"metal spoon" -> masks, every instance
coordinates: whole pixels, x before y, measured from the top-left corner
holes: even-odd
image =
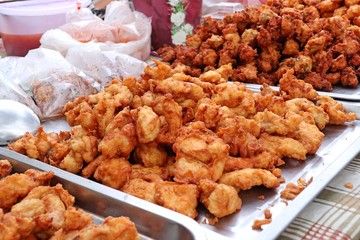
[[[23,136],[26,132],[35,133],[40,125],[40,121],[36,114],[28,107],[23,104],[13,100],[4,99],[0,99],[0,145],[6,145],[11,142]]]

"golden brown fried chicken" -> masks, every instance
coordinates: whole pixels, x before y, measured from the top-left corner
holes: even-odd
[[[306,160],[306,158],[307,150],[303,144],[298,141],[294,139],[289,137],[281,136],[270,135],[266,133],[262,133],[259,139],[260,144],[262,144],[263,149],[271,152],[278,155],[280,158],[284,157],[284,156],[293,158],[299,160]]]
[[[285,164],[284,163],[278,155],[274,153],[268,151],[264,151],[260,153],[251,157],[246,158],[238,157],[229,157],[226,162],[224,172],[229,172],[246,168],[259,168],[271,170],[275,168],[275,166],[279,166],[283,164]]]
[[[32,189],[41,185],[49,184],[50,179],[54,176],[53,172],[44,172],[32,169],[30,169],[20,174],[18,173],[10,175],[0,180],[0,187],[2,194],[0,194],[0,208],[7,210],[13,206],[20,199],[26,196]]]
[[[142,199],[152,203],[156,203],[155,196],[155,190],[156,182],[148,181],[145,180],[140,178],[133,178],[135,179],[130,179],[121,189],[122,191],[131,195]]]
[[[325,112],[329,115],[329,124],[333,124],[337,125],[342,124],[346,122],[352,121],[356,119],[356,114],[352,112],[346,113],[343,105],[332,98],[328,96],[322,95],[324,96],[319,96],[318,95],[316,104],[323,108]]]
[[[232,214],[237,211],[241,209],[242,203],[237,191],[231,186],[223,184],[219,184],[207,179],[200,180],[199,188],[200,194],[200,200],[205,206],[214,216],[220,218]]]
[[[75,173],[80,172],[83,166],[84,162],[88,163],[92,162],[95,158],[97,154],[97,150],[98,142],[97,138],[90,133],[79,125],[75,126],[71,129],[71,136],[68,142],[68,154],[64,158],[59,164],[59,168],[64,169],[70,172]]]
[[[304,121],[308,123],[312,123],[313,120],[317,127],[321,130],[327,125],[329,121],[329,117],[328,115],[324,110],[324,109],[318,106],[314,106],[316,105],[311,101],[305,98],[294,98],[296,99],[291,99],[285,102],[286,106],[286,110],[287,109],[304,117]],[[305,118],[305,113],[309,113],[312,119],[309,120],[306,116]]]
[[[94,178],[98,181],[110,187],[117,189],[121,189],[123,185],[127,182],[130,176],[132,169],[131,165],[127,159],[123,158],[109,158],[101,162],[97,168],[94,174]]]
[[[161,123],[158,115],[151,108],[147,106],[142,106],[144,107],[139,108],[137,114],[135,122],[136,126],[136,131],[138,142],[144,144],[149,143],[155,140],[158,136],[160,132]]]
[[[183,214],[191,218],[196,218],[197,214],[196,208],[198,203],[199,191],[197,186],[193,184],[181,184],[174,182],[162,182],[156,185],[155,201],[159,205]]]
[[[205,127],[204,122],[194,122],[182,128],[179,132],[175,142],[172,148],[176,155],[176,161],[174,167],[174,180],[183,183],[198,183],[200,179],[207,178],[216,181],[221,177],[224,167],[226,159],[229,153],[229,146],[213,132]]]
[[[255,186],[263,185],[268,188],[277,188],[280,184],[276,176],[273,175],[270,171],[262,169],[257,169],[247,168],[245,169],[237,170],[223,174],[219,181],[219,183],[225,184],[234,187],[237,191],[250,189]]]
[[[3,235],[4,239],[20,239],[30,237],[34,237],[37,239],[49,239],[58,229],[62,228],[64,221],[64,211],[74,203],[74,197],[72,196],[59,184],[54,187],[44,186],[39,186],[32,189],[26,197],[16,204],[12,206],[11,211],[5,214],[0,222],[0,236]],[[14,238],[7,238],[11,236]]]
[[[260,133],[260,128],[258,124],[252,119],[247,119],[241,116],[237,116],[233,118],[226,118],[220,121],[217,126],[216,131],[217,135],[224,140],[224,142],[230,146],[229,152],[231,156],[251,157],[258,153],[262,149],[257,139]]]
[[[315,154],[318,149],[320,146],[324,138],[324,134],[318,129],[316,125],[310,124],[305,122],[301,122],[299,126],[298,130],[289,134],[288,136],[294,139],[299,141],[305,147],[308,154]]]
[[[80,231],[79,236],[75,239],[84,240],[100,239],[105,240],[119,239],[126,240],[140,240],[140,237],[136,228],[135,224],[127,217],[108,217],[99,225],[94,225],[84,228]]]
[[[104,136],[99,143],[98,148],[99,152],[104,156],[109,158],[116,157],[129,157],[130,153],[135,147],[137,143],[136,127],[134,122],[131,117],[129,109],[125,108],[117,114],[113,120],[106,127],[105,135]]]
[[[316,99],[317,95],[318,95],[315,89],[309,84],[301,80],[299,80],[293,75],[294,71],[292,70],[288,70],[279,81],[280,85],[280,92],[283,98],[285,99],[302,98],[306,98],[310,100],[312,100]]]
[[[1,179],[9,175],[10,175],[10,174],[12,170],[12,166],[10,162],[6,159],[2,159],[1,161],[0,159],[0,179]]]
[[[161,167],[165,165],[167,161],[167,157],[168,155],[163,146],[155,142],[151,142],[153,143],[143,144],[138,144],[135,149],[134,154],[134,160],[139,163],[143,164],[146,167],[150,167],[157,166]]]
[[[171,144],[174,142],[177,131],[181,128],[182,124],[182,107],[174,100],[170,94],[161,95],[157,95],[151,92],[146,92],[141,98],[143,105],[150,106],[153,110],[158,116],[164,116],[166,121],[164,125],[162,125],[162,129],[157,141],[161,143]]]
[[[284,117],[280,116],[266,109],[262,112],[258,112],[254,117],[255,120],[263,132],[270,133],[268,134],[286,135],[295,131],[298,129],[299,125],[303,119],[299,115],[292,112],[287,112]]]

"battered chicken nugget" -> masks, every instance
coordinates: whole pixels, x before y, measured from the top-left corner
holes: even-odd
[[[261,151],[261,147],[257,139],[260,133],[260,127],[256,121],[252,119],[247,119],[241,116],[237,116],[232,118],[230,117],[224,119],[219,122],[216,129],[216,134],[221,138],[230,146],[229,152],[232,156],[251,157]]]
[[[280,80],[279,82],[280,92],[284,99],[302,98],[306,98],[310,100],[315,100],[318,95],[315,89],[309,84],[301,80],[299,80],[292,74],[294,74],[294,70],[288,70],[283,76]]]
[[[25,171],[25,172],[21,174],[17,173],[10,175],[0,180],[0,188],[2,192],[0,195],[0,208],[7,210],[13,206],[20,199],[26,196],[32,189],[41,185],[49,184],[50,179],[54,176],[54,172],[44,172],[32,169],[30,169]]]
[[[133,164],[132,167],[132,171],[130,177],[130,179],[134,179],[139,178],[148,181],[156,181],[169,180],[170,176],[169,171],[167,167],[161,167],[157,166],[149,167],[145,167],[139,164]]]
[[[12,169],[12,166],[10,162],[6,159],[2,159],[1,161],[0,159],[0,179],[1,179],[7,176],[11,173]]]
[[[152,203],[156,203],[155,196],[155,190],[156,182],[149,181],[139,178],[133,178],[135,179],[131,179],[122,187],[121,191],[122,191],[131,195],[142,199]]]
[[[140,240],[140,237],[136,228],[135,224],[127,217],[108,217],[99,225],[93,225],[89,227],[84,228],[80,231],[79,236],[75,239],[84,240],[91,240],[95,239],[110,240],[116,239],[129,240]]]
[[[83,166],[84,162],[88,163],[94,160],[97,154],[97,150],[98,142],[97,138],[90,133],[79,125],[75,126],[71,129],[71,136],[68,142],[68,154],[64,158],[59,164],[59,168],[64,169],[70,172],[75,173],[80,172]]]
[[[268,188],[274,188],[279,187],[280,184],[276,176],[273,175],[270,171],[262,169],[257,169],[247,168],[245,169],[237,170],[223,174],[219,181],[219,183],[225,184],[234,187],[238,191],[251,189],[252,187],[257,186],[263,185]]]
[[[246,168],[259,168],[271,170],[275,168],[275,166],[279,166],[283,164],[285,164],[284,163],[280,157],[276,154],[272,153],[268,151],[264,151],[260,153],[251,157],[246,158],[238,157],[229,157],[226,162],[224,172],[229,172]]]
[[[320,146],[323,140],[325,135],[316,127],[316,125],[309,124],[305,122],[301,122],[299,126],[298,130],[289,134],[288,136],[299,141],[306,149],[308,154],[315,154],[318,149]]]
[[[174,169],[175,174],[174,181],[196,183],[200,181],[199,177],[203,178],[204,177],[212,179],[213,181],[217,181],[222,174],[226,159],[229,153],[229,146],[213,132],[205,127],[204,123],[200,122],[194,122],[189,124],[181,129],[172,148],[176,154],[175,171]]]
[[[200,200],[205,206],[214,216],[220,218],[232,214],[241,209],[242,203],[237,191],[231,186],[223,184],[219,184],[207,179],[201,179],[199,186],[200,196]]]
[[[121,189],[123,185],[127,182],[130,176],[132,169],[132,167],[128,160],[124,158],[110,158],[101,162],[97,168],[94,174],[94,178],[98,181],[110,187],[117,189]]]
[[[303,144],[296,140],[289,137],[280,136],[276,136],[270,135],[266,133],[262,133],[259,139],[260,144],[262,144],[263,149],[272,152],[276,154],[281,158],[285,156],[293,158],[299,160],[306,160],[306,158],[307,150]]]
[[[160,132],[160,120],[156,113],[150,107],[146,106],[139,108],[136,118],[136,132],[139,143],[149,143],[155,140]]]
[[[167,157],[168,155],[164,147],[159,144],[155,142],[151,142],[153,143],[143,144],[138,144],[135,149],[134,154],[134,160],[139,163],[141,163],[146,167],[152,167],[157,166],[161,167],[165,165],[167,161]]]
[[[164,207],[175,211],[183,214],[191,218],[195,218],[198,214],[196,210],[197,204],[198,206],[199,191],[197,186],[193,184],[181,184],[173,182],[163,182],[156,184],[156,188],[155,199],[156,203]]]
[[[323,108],[325,112],[329,115],[329,124],[332,124],[337,125],[342,124],[346,122],[352,121],[356,119],[356,114],[352,112],[346,113],[343,105],[332,98],[328,96],[324,95],[322,96],[318,96],[317,99],[316,104]]]

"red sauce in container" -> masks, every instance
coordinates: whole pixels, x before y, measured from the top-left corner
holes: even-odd
[[[42,35],[43,34],[25,35],[17,35],[0,33],[1,36],[3,40],[4,47],[8,56],[25,56],[28,52],[29,50],[37,48],[40,46],[40,41],[39,41]]]

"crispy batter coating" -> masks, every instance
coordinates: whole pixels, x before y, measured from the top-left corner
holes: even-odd
[[[7,176],[11,173],[12,169],[12,166],[10,162],[6,159],[2,159],[1,161],[0,159],[0,179],[1,179]]]
[[[218,184],[208,179],[204,179],[200,181],[199,187],[200,195],[200,200],[205,206],[209,211],[211,213],[216,217],[220,218],[231,214],[241,209],[242,203],[237,191],[231,186],[223,184]]]
[[[216,181],[221,177],[225,164],[226,159],[228,155],[229,146],[211,130],[208,130],[203,122],[195,122],[183,127],[180,131],[173,146],[173,149],[176,154],[175,171],[174,181],[185,183],[198,183],[201,178],[208,178]]]
[[[18,173],[10,175],[0,180],[0,187],[2,194],[0,194],[0,208],[6,210],[10,208],[20,199],[26,196],[32,189],[41,185],[48,184],[50,179],[53,177],[53,172],[44,172],[32,169],[30,169],[20,174]]]
[[[123,185],[127,182],[130,176],[132,169],[131,165],[127,159],[123,158],[110,158],[101,162],[97,168],[94,174],[94,178],[105,185],[109,186],[116,189],[121,189]]]
[[[155,189],[156,187],[155,194],[155,201],[160,205],[164,207],[175,211],[183,214],[191,218],[196,218],[197,214],[196,208],[198,204],[199,191],[197,186],[193,184],[181,184],[173,182],[163,182],[160,184],[156,184]]]
[[[273,175],[270,171],[263,169],[257,169],[247,168],[245,169],[237,170],[223,174],[219,181],[221,183],[234,187],[237,191],[250,189],[255,186],[263,185],[268,188],[277,188],[280,184],[276,176]]]

